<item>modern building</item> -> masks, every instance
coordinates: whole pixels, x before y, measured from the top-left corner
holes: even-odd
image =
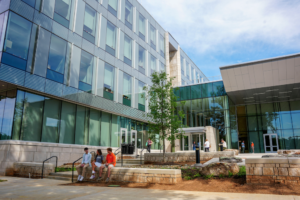
[[[192,141],[201,143],[213,129],[215,146],[222,137],[227,141],[228,147],[238,149],[241,141],[245,140],[247,152],[251,141],[255,142],[255,152],[267,152],[282,148],[286,149],[299,148],[298,138],[300,134],[299,120],[300,54],[220,68],[224,81],[210,81],[180,47],[171,34],[164,30],[137,0],[0,0],[0,163],[0,174],[7,173],[15,161],[40,162],[52,155],[57,155],[64,162],[70,162],[81,156],[82,148],[88,146],[92,149],[111,147],[117,149],[122,142],[135,142],[137,148],[142,149],[148,137],[147,128],[148,119],[145,114],[149,112],[147,102],[143,95],[143,87],[152,84],[150,77],[153,72],[162,70],[174,78],[173,87],[180,87],[178,94],[180,101],[185,100],[185,106],[177,108],[184,110],[187,116],[183,120],[187,137],[180,141],[176,141],[176,150],[191,150]],[[159,140],[154,138],[153,150],[158,152],[161,147]]]

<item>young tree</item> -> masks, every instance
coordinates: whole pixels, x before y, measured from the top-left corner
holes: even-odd
[[[164,72],[158,73],[156,72],[151,75],[153,86],[145,86],[144,89],[146,92],[146,98],[149,102],[149,112],[146,114],[149,118],[149,132],[151,137],[153,138],[153,136],[159,134],[159,139],[163,141],[163,160],[165,163],[165,139],[169,140],[173,145],[175,140],[181,138],[184,133],[182,129],[182,123],[181,119],[185,117],[182,111],[176,109],[179,104],[183,104],[186,102],[177,102],[177,96],[175,96],[173,87],[172,86],[172,82],[173,78],[168,79],[167,74]]]

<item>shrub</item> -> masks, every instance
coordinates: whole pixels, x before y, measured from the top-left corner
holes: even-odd
[[[229,178],[233,176],[233,173],[230,171],[228,171],[228,176]]]
[[[192,180],[192,177],[188,176],[185,176],[184,179],[187,180]]]
[[[62,172],[69,171],[76,171],[76,169],[74,166],[73,170],[71,169],[73,168],[57,168],[59,167],[55,168],[55,172]]]
[[[201,175],[202,174],[198,173],[194,175],[194,179],[195,178],[201,177]]]
[[[221,178],[221,179],[225,177],[222,173],[221,175],[220,173],[219,178]]]
[[[241,177],[242,176],[246,176],[246,167],[245,166],[241,166],[237,175],[237,176]]]
[[[206,179],[212,179],[214,176],[214,174],[211,174],[204,177]]]

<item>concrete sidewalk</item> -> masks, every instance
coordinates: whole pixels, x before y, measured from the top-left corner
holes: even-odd
[[[248,200],[265,200],[269,199],[276,200],[300,200],[300,196],[292,196],[257,194],[231,193],[217,193],[199,192],[173,191],[144,189],[126,188],[93,187],[77,186],[61,186],[61,184],[68,183],[70,182],[46,179],[32,179],[0,176],[1,179],[9,180],[6,182],[0,182],[0,199],[44,199],[42,200],[51,199],[79,199],[85,200],[89,199],[122,200],[144,199],[145,200],[157,199],[162,200],[181,200],[185,199],[194,200],[241,200],[239,199]]]

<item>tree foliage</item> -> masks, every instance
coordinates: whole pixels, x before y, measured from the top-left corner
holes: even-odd
[[[175,139],[181,138],[184,133],[182,129],[182,123],[181,118],[184,118],[184,115],[182,111],[176,109],[179,104],[183,104],[186,102],[178,102],[176,101],[178,97],[174,94],[174,90],[172,86],[172,82],[173,78],[168,79],[167,74],[163,72],[158,73],[156,72],[151,75],[153,86],[145,86],[144,89],[146,92],[146,98],[149,102],[149,111],[147,115],[149,118],[149,132],[152,137],[156,134],[159,134],[159,138],[163,143],[163,152],[165,158],[165,138],[173,143]]]

